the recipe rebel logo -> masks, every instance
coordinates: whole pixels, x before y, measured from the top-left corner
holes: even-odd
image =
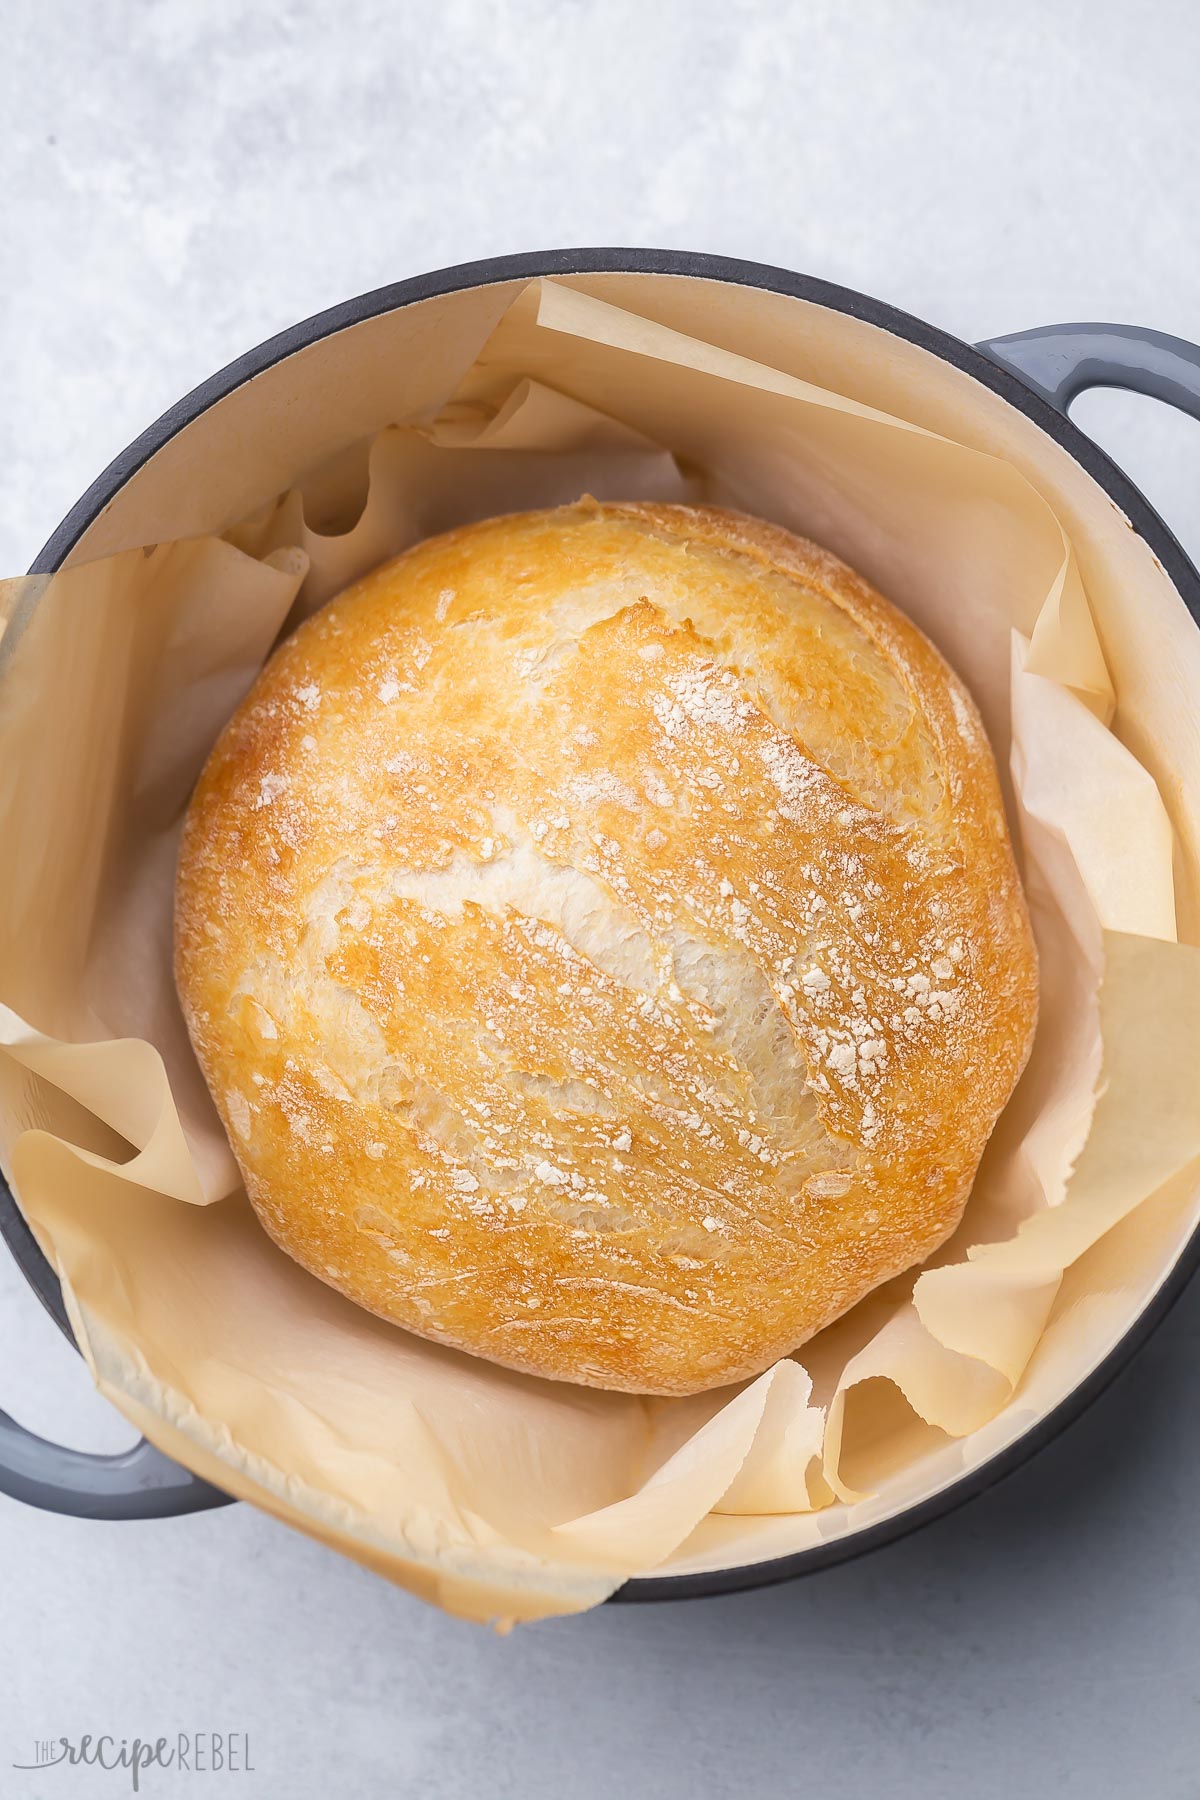
[[[85,1734],[73,1739],[65,1736],[36,1740],[33,1759],[11,1763],[14,1769],[32,1771],[85,1766],[126,1773],[132,1793],[141,1792],[141,1778],[148,1770],[167,1769],[200,1774],[234,1774],[255,1772],[248,1733],[209,1732],[162,1735],[155,1739],[117,1738],[109,1734]]]

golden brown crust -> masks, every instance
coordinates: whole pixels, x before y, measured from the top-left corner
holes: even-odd
[[[488,521],[433,539],[366,577],[283,644],[212,752],[186,821],[177,892],[177,982],[195,1047],[263,1224],[290,1255],[359,1302],[421,1334],[538,1375],[648,1393],[687,1393],[753,1375],[941,1243],[958,1222],[984,1143],[1026,1060],[1036,1013],[1035,957],[989,749],[970,698],[926,639],[840,561],[777,528],[718,509],[584,503]]]

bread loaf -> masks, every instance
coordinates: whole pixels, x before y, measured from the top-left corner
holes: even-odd
[[[1036,961],[991,754],[972,700],[928,640],[844,564],[781,530],[716,508],[581,504],[486,521],[426,542],[356,583],[285,640],[216,744],[186,817],[177,888],[177,984],[194,1045],[262,1223],[287,1253],[345,1295],[411,1331],[538,1376],[651,1394],[684,1394],[753,1376],[942,1243],[958,1222],[984,1145],[1026,1059],[1036,1018]]]

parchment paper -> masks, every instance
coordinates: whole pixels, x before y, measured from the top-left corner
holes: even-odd
[[[577,1610],[724,1531],[742,1561],[772,1554],[783,1520],[887,1489],[932,1436],[980,1433],[1016,1403],[1034,1350],[1069,1326],[1059,1295],[1086,1306],[1093,1248],[1107,1234],[1136,1262],[1140,1224],[1184,1203],[1200,1150],[1200,951],[1175,942],[1171,827],[1154,783],[1109,728],[1115,695],[1065,534],[1046,502],[1012,465],[545,281],[523,291],[440,416],[394,427],[217,539],[179,541],[0,588],[0,1092],[0,1151],[24,1211],[60,1275],[73,1327],[99,1388],[156,1444],[210,1479],[458,1614],[509,1621]],[[701,498],[742,507],[821,540],[856,565],[933,637],[974,690],[1005,774],[1041,956],[1042,1013],[1031,1063],[990,1144],[960,1231],[928,1268],[877,1293],[797,1355],[741,1388],[679,1401],[651,1401],[529,1379],[418,1340],[364,1313],[289,1262],[257,1226],[189,1049],[170,979],[171,887],[180,816],[208,748],[282,630],[378,561],[433,531],[503,510],[574,499],[585,490],[602,497]]]

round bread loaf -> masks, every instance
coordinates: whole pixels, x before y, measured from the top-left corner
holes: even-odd
[[[941,1244],[959,1221],[982,1150],[1028,1055],[1036,1014],[1036,958],[989,747],[971,699],[930,643],[847,567],[822,550],[764,523],[717,509],[590,502],[486,521],[426,542],[359,581],[284,641],[217,742],[185,821],[177,891],[177,984],[194,1045],[261,1221],[284,1251],[350,1298],[416,1333],[535,1375],[649,1394],[686,1394],[754,1375]]]

